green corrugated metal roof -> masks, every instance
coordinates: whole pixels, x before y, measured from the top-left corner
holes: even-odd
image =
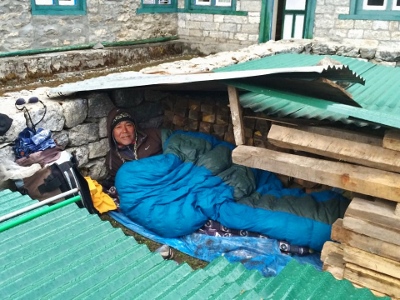
[[[339,56],[328,56],[334,60],[340,62],[358,75],[365,79],[365,85],[354,83],[346,88],[356,102],[360,104],[361,108],[354,107],[292,93],[282,90],[278,90],[244,83],[238,80],[228,82],[239,88],[249,91],[240,96],[240,101],[243,106],[257,112],[263,112],[273,116],[338,121],[345,123],[355,123],[360,126],[364,126],[370,123],[400,128],[400,103],[398,93],[398,83],[400,79],[400,68],[378,65],[354,58]],[[315,65],[326,56],[303,54],[279,54],[260,59],[218,69],[217,72],[226,71],[252,70],[282,67],[302,67]]]
[[[293,259],[277,277],[265,278],[257,271],[246,270],[241,263],[230,264],[224,257],[217,258],[205,268],[194,271],[186,264],[177,265],[174,261],[163,260],[160,254],[151,252],[145,245],[137,243],[133,237],[126,236],[121,229],[112,227],[110,223],[102,220],[96,215],[91,215],[85,210],[71,204],[0,233],[0,264],[2,269],[0,279],[0,299],[164,299],[336,299],[377,299],[368,289],[360,289],[353,287],[348,280],[337,281],[330,273],[318,271],[310,265],[301,265]],[[0,216],[31,204],[33,200],[16,192],[4,189],[0,194]]]

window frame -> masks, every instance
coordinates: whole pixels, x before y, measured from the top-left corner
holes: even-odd
[[[75,0],[76,5],[71,5],[59,4],[59,2],[65,2],[62,0],[53,0],[53,5],[46,5],[36,4],[36,0],[31,0],[32,15],[86,15],[87,9],[86,0]]]
[[[140,3],[140,8],[136,9],[138,14],[145,13],[171,13],[176,12],[178,11],[177,6],[177,0],[170,0],[171,4],[159,4],[160,0],[155,0],[154,2],[156,3],[152,4],[148,4],[141,0]]]
[[[364,20],[379,20],[396,21],[400,21],[400,7],[395,7],[395,0],[385,0],[386,6],[385,8],[378,8],[374,9],[373,7],[369,8],[365,8],[364,4],[366,0],[350,0],[350,7],[349,14],[340,14],[338,19],[347,20],[345,19]]]
[[[201,13],[204,11],[208,11],[217,13],[220,12],[236,12],[236,10],[237,0],[231,0],[231,4],[229,5],[216,5],[216,4],[218,0],[210,0],[210,4],[196,4],[197,0],[185,0],[185,7],[186,7],[188,11],[200,11]]]

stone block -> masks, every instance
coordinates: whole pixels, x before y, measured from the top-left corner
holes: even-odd
[[[211,123],[201,122],[200,121],[199,128],[199,132],[207,133],[211,133],[212,125]]]
[[[109,96],[105,93],[101,93],[93,92],[95,93],[90,93],[87,95],[88,111],[88,118],[98,118],[107,116],[109,112],[113,107],[114,109],[114,105]]]
[[[184,127],[186,125],[187,119],[181,116],[175,115],[174,115],[172,123],[177,126],[182,127]]]
[[[198,131],[199,127],[199,122],[195,120],[188,120],[188,124],[189,130],[194,131]]]
[[[198,111],[193,110],[189,110],[189,114],[188,116],[189,120],[199,121],[201,118],[201,113]]]
[[[201,112],[205,114],[211,114],[215,112],[215,108],[214,105],[208,104],[202,104],[201,107]]]
[[[189,110],[185,107],[175,107],[174,110],[174,114],[179,116],[183,118],[186,117],[187,117],[188,111]]]
[[[203,114],[202,119],[203,122],[214,123],[215,123],[216,118],[215,114]]]
[[[72,128],[83,122],[87,117],[88,110],[87,101],[88,100],[84,99],[79,98],[77,99],[71,99],[67,101],[64,101],[62,106],[63,114],[65,118],[65,127],[68,128]]]
[[[80,146],[88,143],[97,141],[99,137],[98,132],[98,125],[94,123],[84,123],[86,124],[81,124],[74,127],[69,130],[69,145],[72,146]]]
[[[99,141],[94,142],[92,143],[88,143],[88,151],[89,149],[88,158],[91,159],[105,157],[109,149],[108,138],[104,138]]]

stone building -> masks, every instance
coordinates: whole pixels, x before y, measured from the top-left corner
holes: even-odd
[[[392,0],[371,1],[367,0],[276,0],[135,0],[131,1],[125,0],[41,0],[19,1],[4,0],[0,4],[1,17],[0,22],[1,33],[0,46],[0,56],[14,56],[26,52],[64,50],[90,48],[99,43],[107,46],[132,44],[157,40],[180,39],[190,47],[206,54],[242,48],[254,44],[268,41],[292,38],[325,39],[343,44],[366,43],[371,46],[376,46],[391,49],[399,49],[400,37],[400,5],[398,1]]]

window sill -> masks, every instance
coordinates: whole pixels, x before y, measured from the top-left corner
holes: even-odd
[[[152,6],[150,7],[143,7],[136,10],[137,14],[145,14],[166,13],[174,13],[178,11],[179,10],[175,7],[158,7]]]
[[[400,12],[395,14],[380,15],[374,14],[373,15],[369,14],[351,14],[347,15],[345,14],[341,14],[339,15],[339,19],[344,20],[373,20],[392,21],[400,21]]]
[[[208,9],[204,9],[198,8],[200,9],[193,8],[191,9],[178,9],[178,12],[181,13],[185,13],[204,14],[213,14],[228,15],[247,16],[249,12],[245,11],[236,11],[224,9],[214,8]]]

